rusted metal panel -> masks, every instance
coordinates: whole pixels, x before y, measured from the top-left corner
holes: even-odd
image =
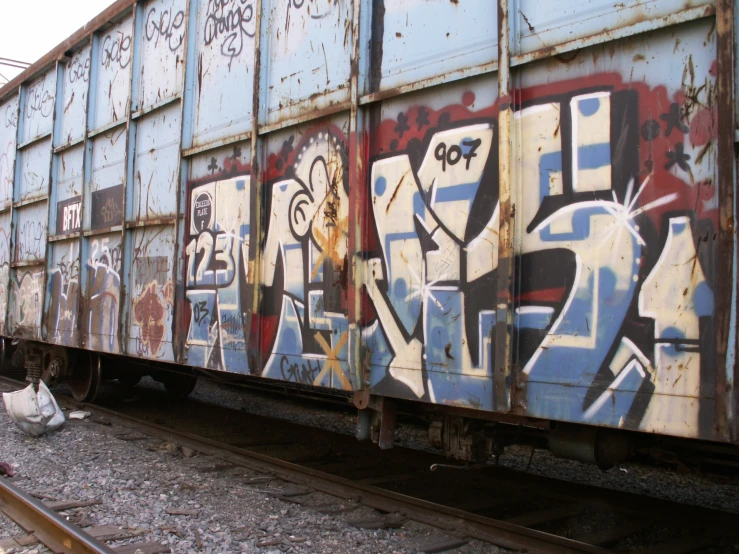
[[[180,157],[180,105],[175,103],[142,117],[137,121],[134,166],[131,198],[129,202],[127,220],[147,220],[175,216]]]
[[[717,302],[714,325],[716,357],[714,386],[716,401],[713,415],[714,433],[722,438],[737,440],[737,410],[736,379],[739,372],[736,365],[737,332],[737,288],[739,280],[737,274],[737,243],[739,239],[737,223],[739,195],[737,191],[736,170],[736,148],[732,134],[736,132],[734,107],[736,71],[735,33],[736,5],[734,0],[720,0],[717,7],[716,22],[716,46],[717,50],[715,95],[717,168],[718,226],[716,281]]]
[[[49,137],[24,148],[18,152],[17,171],[19,178],[15,192],[15,202],[23,202],[43,197],[48,194],[49,184],[49,171],[51,160],[51,138]]]
[[[83,188],[84,170],[83,166],[84,158],[84,146],[79,144],[57,155],[58,161],[56,176],[52,183],[53,193],[52,198],[57,204],[75,199],[80,200]],[[51,221],[51,234],[58,235],[78,231],[82,228],[80,220],[82,214],[78,212],[78,208],[68,208],[65,212],[58,209],[53,211],[54,217]]]
[[[44,269],[42,265],[36,265],[11,269],[10,274],[7,322],[9,334],[26,338],[40,338],[40,333],[44,279]]]
[[[17,134],[19,111],[19,97],[17,94],[0,105],[0,311],[0,333],[8,334],[7,320],[10,285],[11,244],[13,188],[15,169]]]
[[[128,304],[127,354],[158,360],[173,361],[172,333],[173,327],[175,242],[174,225],[165,225],[137,229],[132,236],[130,271],[128,290]]]
[[[373,393],[488,410],[494,409],[493,365],[496,314],[495,273],[498,262],[498,127],[496,123],[499,107],[498,84],[494,74],[382,102],[370,133],[368,178],[363,195],[369,204],[363,253],[365,282],[370,303],[363,315],[363,336],[372,368],[370,380]]]
[[[266,104],[266,113],[260,116],[260,121],[269,125],[304,114],[324,110],[332,106],[345,104],[349,100],[350,86],[350,57],[352,41],[352,0],[320,1],[290,0],[269,0],[264,3],[264,48],[262,52],[263,84],[262,94]]]
[[[265,235],[262,256],[260,323],[260,376],[345,390],[353,388],[348,356],[353,347],[348,327],[349,195],[348,116],[343,115],[275,133],[267,138],[264,174]]]
[[[56,71],[50,70],[30,84],[24,87],[23,102],[22,124],[20,128],[19,143],[24,143],[50,133],[52,129],[55,98],[56,92]]]
[[[126,126],[120,126],[92,139],[91,172],[91,179],[86,194],[85,217],[86,227],[95,230],[122,224],[123,220],[122,194],[125,175]]]
[[[92,51],[89,41],[86,45],[67,55],[58,67],[57,98],[55,113],[51,175],[51,188],[49,200],[48,236],[61,239],[48,244],[46,259],[46,285],[41,335],[47,341],[54,344],[76,347],[80,346],[82,290],[81,258],[82,242],[80,235],[83,228],[83,195],[85,188],[85,166],[87,114],[90,103],[89,90],[91,77]]]
[[[654,20],[688,9],[715,5],[713,0],[629,0],[618,2],[611,0],[572,0],[556,2],[542,2],[535,0],[515,0],[512,5],[513,20],[515,24],[516,35],[514,54],[524,54],[550,48],[556,45],[605,33],[611,33],[613,39],[619,34],[618,30],[639,22]]]
[[[14,210],[15,223],[13,245],[13,262],[19,262],[39,261],[45,259],[45,254],[47,234],[47,204],[44,200],[30,204]]]
[[[185,360],[186,364],[240,373],[249,373],[251,369],[247,350],[252,319],[252,288],[249,284],[250,261],[250,240],[257,224],[251,215],[253,209],[249,142],[239,144],[194,157],[186,195],[186,220],[183,246],[184,268],[185,309],[183,315],[187,336],[185,348]]]
[[[497,267],[496,284],[496,305],[494,338],[495,344],[494,348],[495,356],[493,366],[494,410],[499,411],[508,411],[511,407],[511,392],[512,378],[516,379],[519,375],[513,375],[513,329],[515,248],[517,192],[514,188],[512,146],[513,82],[511,72],[511,59],[510,4],[508,0],[498,0],[498,88],[500,100],[498,115],[498,192],[497,251],[493,257]]]
[[[51,251],[47,261],[47,292],[45,300],[44,325],[44,336],[49,342],[69,346],[79,346],[79,314],[81,294],[80,256],[81,242],[79,237],[54,243],[50,247]],[[51,204],[49,223],[49,236],[73,236],[82,230],[82,209],[84,145],[80,144],[56,155],[57,159],[53,170]],[[78,128],[85,129],[84,114],[82,121],[77,123]]]
[[[401,86],[454,72],[461,69],[489,64],[497,59],[497,4],[489,0],[450,1],[446,0],[374,0],[365,2],[368,7],[362,14],[362,36],[369,36],[371,42],[366,43],[362,68],[362,90],[364,94],[393,89]]]
[[[519,149],[517,168],[521,199],[516,217],[521,219],[518,351],[525,388],[525,413],[533,416],[688,436],[716,436],[712,426],[716,397],[714,335],[717,266],[715,237],[720,202],[716,182],[716,71],[714,22],[709,19],[619,42],[618,49],[600,45],[570,61],[552,60],[521,71],[521,109],[516,113]],[[559,270],[542,271],[553,262]]]
[[[16,142],[19,101],[17,95],[0,105],[0,209],[5,209],[9,207],[12,202],[13,196],[13,191],[14,167],[16,156]]]
[[[181,93],[183,84],[185,69],[185,61],[184,52],[186,39],[187,23],[185,16],[187,9],[186,0],[153,0],[144,5],[142,23],[142,30],[138,32],[143,34],[141,60],[141,75],[139,92],[133,110],[136,111],[155,104]]]
[[[88,46],[73,54],[63,67],[61,113],[57,115],[60,120],[59,127],[59,138],[55,146],[67,145],[84,138],[90,73],[90,47]]]
[[[361,200],[360,187],[352,186],[349,192],[348,233],[347,302],[347,313],[351,347],[348,351],[348,365],[352,387],[355,391],[355,405],[361,409],[366,408],[369,401],[368,382],[368,369],[364,360],[364,351],[361,338],[362,286],[364,279],[363,268],[359,254],[362,250],[363,225],[366,220],[366,207]],[[350,91],[351,107],[349,121],[348,155],[351,160],[349,164],[349,183],[360,183],[365,181],[364,168],[365,146],[362,140],[365,128],[365,119],[360,112],[359,101],[359,87],[360,33],[362,4],[361,0],[354,0],[353,5]]]
[[[80,251],[80,238],[55,242],[52,247],[48,267],[46,303],[44,315],[44,335],[46,340],[51,343],[67,346],[79,346],[79,314],[81,298]],[[77,202],[67,204],[72,206]]]
[[[119,232],[97,235],[89,238],[84,260],[85,288],[82,323],[82,344],[86,348],[100,352],[115,353],[120,352],[120,344],[118,331],[119,325],[121,294],[121,279],[122,263],[121,234]]]
[[[98,36],[93,47],[97,50],[96,62],[97,66],[93,73],[96,77],[96,92],[92,106],[90,127],[92,131],[126,118],[129,112],[130,104],[130,90],[131,86],[130,67],[133,57],[133,44],[132,40],[133,24],[133,17],[127,17],[123,20]]]
[[[197,14],[191,14],[196,20],[196,33],[192,40],[195,67],[192,68],[194,78],[192,126],[191,142],[186,146],[198,146],[251,130],[253,108],[252,104],[254,73],[255,6],[253,0],[196,0]]]

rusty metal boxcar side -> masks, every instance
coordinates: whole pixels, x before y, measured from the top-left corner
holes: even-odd
[[[352,391],[361,409],[377,398],[396,398],[486,412],[722,441],[735,441],[736,266],[735,203],[735,8],[732,0],[592,0],[549,2],[528,0],[120,0],[0,91],[0,332],[6,337]]]

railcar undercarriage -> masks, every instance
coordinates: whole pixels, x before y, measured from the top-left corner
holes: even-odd
[[[547,450],[558,457],[596,465],[605,471],[626,461],[637,461],[680,471],[701,473],[724,477],[736,477],[739,473],[739,445],[678,438],[658,435],[471,410],[452,406],[431,405],[359,393],[353,396],[330,389],[318,389],[297,384],[139,360],[124,356],[108,355],[21,339],[0,338],[0,373],[30,379],[39,378],[51,389],[65,382],[72,397],[79,402],[95,402],[102,382],[115,380],[131,389],[146,375],[163,385],[169,398],[174,401],[182,401],[193,391],[200,376],[227,384],[259,389],[283,399],[285,395],[299,396],[315,401],[340,404],[348,410],[357,409],[357,440],[371,440],[383,449],[394,447],[396,426],[401,423],[426,426],[428,430],[428,446],[441,450],[463,470],[500,459],[509,446],[524,445],[534,450]]]

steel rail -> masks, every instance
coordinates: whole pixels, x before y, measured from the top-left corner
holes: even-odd
[[[86,533],[80,528],[67,521],[45,505],[5,479],[0,478],[0,510],[27,532],[35,535],[40,542],[56,553],[71,554],[114,554],[115,550],[98,541]]]
[[[609,550],[563,537],[499,520],[489,518],[372,486],[354,482],[347,479],[200,436],[122,414],[106,408],[62,397],[57,399],[61,405],[67,405],[86,409],[122,426],[132,427],[150,436],[178,444],[206,454],[213,455],[237,465],[260,472],[269,473],[283,480],[302,485],[335,497],[355,500],[367,506],[386,512],[400,512],[409,519],[431,525],[457,536],[475,539],[509,549],[525,551],[530,554],[569,554],[573,553],[608,554]],[[19,386],[17,382],[0,376],[0,381]]]

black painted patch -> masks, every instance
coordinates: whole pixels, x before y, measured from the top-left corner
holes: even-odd
[[[57,202],[56,231],[57,235],[72,233],[81,230],[81,196],[76,196],[65,200]]]
[[[211,228],[211,226],[213,215],[213,205],[211,195],[207,192],[201,192],[196,197],[193,206],[192,218],[196,231],[201,232]]]
[[[123,190],[123,185],[118,185],[92,192],[91,199],[91,229],[101,229],[116,225],[121,224],[123,215],[121,206]]]

